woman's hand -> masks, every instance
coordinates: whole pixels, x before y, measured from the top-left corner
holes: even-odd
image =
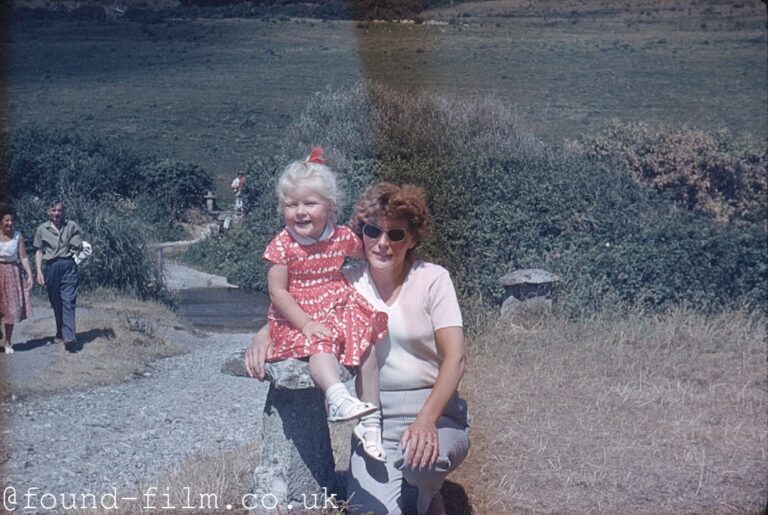
[[[30,290],[31,290],[34,284],[34,282],[32,276],[28,274],[26,277],[26,281],[25,289],[29,291]]]
[[[406,465],[411,468],[418,468],[423,469],[435,463],[439,454],[439,443],[437,429],[434,423],[417,416],[416,420],[406,428],[401,438],[400,445],[406,454]]]
[[[273,342],[269,335],[268,326],[264,326],[253,336],[251,344],[246,351],[245,358],[245,366],[246,372],[250,377],[254,377],[263,382],[265,375],[265,366],[266,357],[272,352]]]
[[[320,323],[313,320],[311,320],[302,327],[302,333],[306,338],[310,339],[313,337],[320,339],[325,339],[330,338],[333,336],[331,331],[327,327]]]
[[[413,423],[405,430],[401,439],[401,449],[407,449],[406,464],[412,468],[422,468],[435,463],[439,454],[439,443],[435,424],[444,411],[448,403],[458,389],[459,382],[463,374],[465,361],[463,328],[459,327],[447,327],[435,330],[435,337],[437,350],[442,362],[432,391]]]

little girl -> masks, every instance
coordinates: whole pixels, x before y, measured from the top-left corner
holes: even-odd
[[[387,314],[375,311],[371,304],[354,289],[340,271],[346,256],[362,258],[362,242],[348,227],[336,225],[337,205],[340,195],[335,176],[322,157],[323,148],[316,147],[305,161],[292,162],[283,172],[278,181],[277,190],[280,208],[284,216],[285,228],[270,242],[263,257],[272,264],[268,273],[268,290],[272,302],[268,312],[269,329],[274,348],[267,361],[309,357],[309,370],[314,381],[324,391],[328,405],[328,421],[339,421],[363,417],[353,433],[361,440],[365,452],[376,460],[386,461],[381,440],[381,413],[379,409],[379,373],[374,344],[386,334]],[[360,367],[356,387],[359,400],[350,394],[339,378],[338,364]]]

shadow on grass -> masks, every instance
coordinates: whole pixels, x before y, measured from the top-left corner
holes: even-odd
[[[472,515],[472,509],[467,495],[463,487],[456,483],[446,480],[443,484],[441,491],[446,509],[446,512],[451,515]]]
[[[115,337],[115,331],[108,328],[106,329],[93,329],[83,332],[77,334],[77,339],[76,343],[68,345],[66,349],[69,352],[77,352],[83,349],[85,345],[99,338],[103,338],[110,339]],[[50,337],[32,339],[22,343],[13,344],[14,351],[27,351],[48,345],[53,339]]]

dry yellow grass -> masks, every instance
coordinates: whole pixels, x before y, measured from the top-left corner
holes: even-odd
[[[619,513],[639,512],[759,512],[766,508],[768,465],[768,387],[765,319],[755,313],[736,311],[708,317],[680,309],[662,316],[636,314],[618,318],[600,316],[576,322],[553,317],[518,322],[522,328],[500,322],[471,342],[470,368],[461,388],[472,412],[472,449],[469,458],[449,479],[463,486],[476,513],[555,511]]]

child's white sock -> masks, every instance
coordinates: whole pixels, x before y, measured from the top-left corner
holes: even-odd
[[[325,393],[328,404],[331,405],[338,406],[342,401],[344,397],[348,392],[347,388],[343,383],[339,382],[332,385],[327,389]]]
[[[367,427],[377,427],[381,428],[382,417],[382,413],[380,409],[377,410],[369,414],[362,416],[360,420],[363,425]]]

